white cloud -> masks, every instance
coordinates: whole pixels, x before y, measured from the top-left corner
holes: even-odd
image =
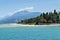
[[[29,12],[34,10],[34,7],[28,7],[20,9],[17,11],[14,12],[25,11],[23,10],[29,11]]]
[[[10,12],[6,15],[10,16],[16,13],[17,12],[24,11],[25,10],[30,12],[34,10],[34,7],[27,7],[20,9],[13,11],[15,12]]]
[[[6,15],[1,16],[0,14],[0,19],[2,19],[6,17],[6,16],[10,16],[17,12],[24,11],[25,10],[30,12],[34,10],[34,7],[27,7],[20,9],[13,12],[10,12]]]

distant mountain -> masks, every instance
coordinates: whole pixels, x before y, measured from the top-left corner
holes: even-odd
[[[5,18],[1,20],[0,19],[0,23],[15,23],[22,20],[32,18],[39,16],[41,13],[39,12],[31,12],[24,10],[25,11],[20,11],[15,13],[11,16]]]

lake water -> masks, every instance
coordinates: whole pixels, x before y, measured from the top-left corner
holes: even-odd
[[[31,28],[27,27],[19,27],[15,28],[0,28],[0,40],[60,40],[60,27],[29,27]]]

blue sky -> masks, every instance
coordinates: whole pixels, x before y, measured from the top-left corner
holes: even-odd
[[[0,18],[6,17],[12,14],[16,11],[20,10],[21,9],[29,8],[33,7],[34,8],[33,12],[34,11],[47,12],[48,11],[49,12],[54,10],[55,9],[58,11],[60,11],[60,0],[0,0]]]

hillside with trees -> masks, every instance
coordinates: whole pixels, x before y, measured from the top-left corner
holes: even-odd
[[[44,12],[39,15],[41,16],[36,16],[38,17],[28,19],[22,20],[19,22],[17,23],[20,24],[33,24],[37,25],[46,24],[50,24],[54,23],[52,24],[56,23],[60,23],[60,12],[56,12],[56,10],[53,11],[55,12],[48,12],[44,13]]]

